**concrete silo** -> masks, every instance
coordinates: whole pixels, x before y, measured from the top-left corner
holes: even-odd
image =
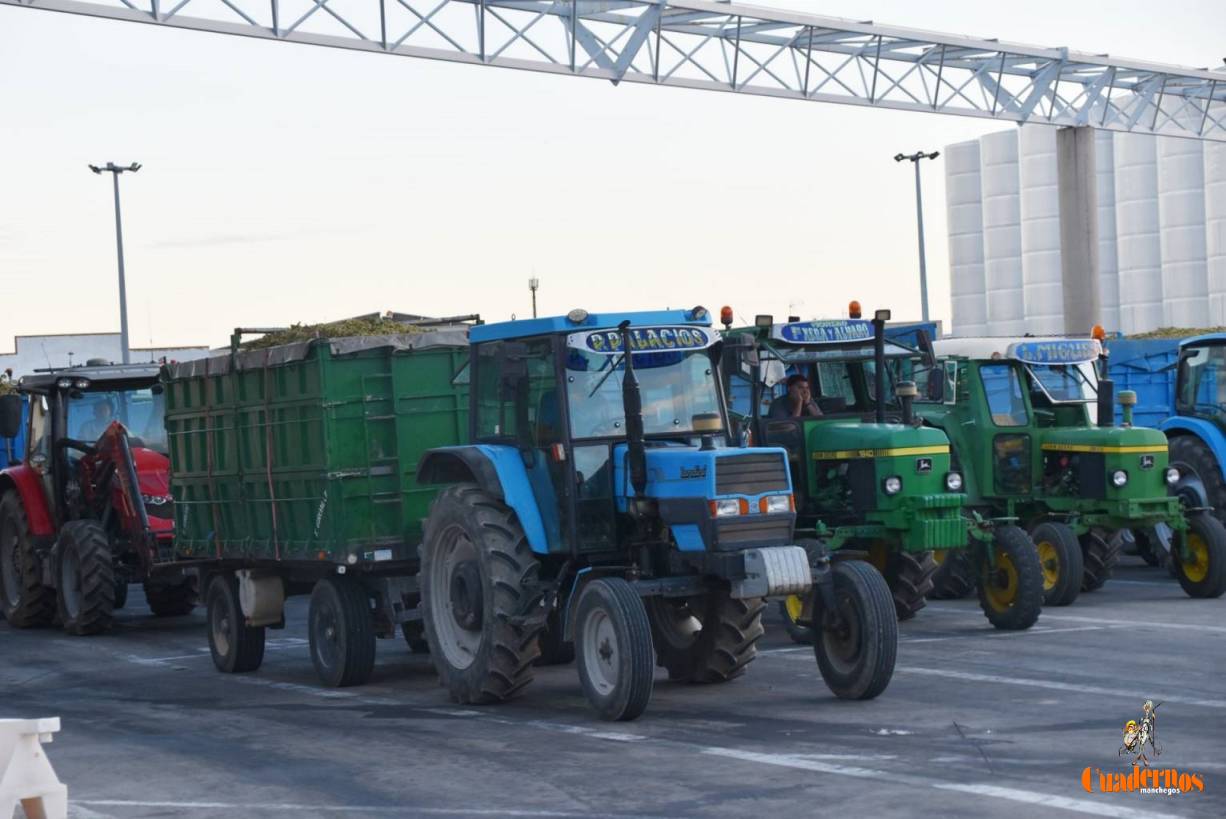
[[[984,267],[984,246],[980,162],[980,149],[978,141],[969,141],[949,146],[944,150],[947,200],[952,327],[960,335],[979,335],[987,333],[987,309]]]
[[[1204,161],[1206,261],[1209,296],[1210,323],[1215,326],[1226,326],[1226,143],[1205,143],[1203,147]]]
[[[986,135],[980,139],[981,181],[983,224],[984,265],[987,299],[987,320],[992,333],[1003,335],[1021,334],[1026,331],[1025,323],[1022,272],[1017,131],[1012,130]]]
[[[1127,334],[1153,329],[1163,316],[1163,293],[1161,245],[1159,234],[1157,168],[1155,137],[1147,135],[1116,133],[1114,137],[1116,244],[1118,269],[1119,315],[1119,329]]]
[[[1195,140],[1166,138],[1157,141],[1157,173],[1163,295],[1163,323],[1168,326],[1196,328],[1205,327],[1209,322],[1208,284],[1206,258],[1204,165],[1202,143]]]

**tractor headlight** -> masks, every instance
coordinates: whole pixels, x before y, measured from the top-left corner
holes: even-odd
[[[83,378],[78,378],[73,381],[73,387],[79,390],[84,390],[88,389],[90,385],[90,380]]]
[[[59,378],[56,382],[56,386],[61,389],[69,389],[72,385],[72,379],[68,378]]]
[[[945,485],[947,490],[951,492],[960,492],[964,486],[963,478],[960,473],[954,472],[948,472],[945,477]]]
[[[1111,478],[1113,485],[1117,488],[1123,488],[1128,482],[1128,475],[1126,471],[1122,470],[1117,470],[1112,473]]]
[[[719,517],[736,516],[740,514],[741,508],[740,502],[737,498],[728,499],[714,500],[710,502],[712,512],[715,517]]]
[[[1173,486],[1178,483],[1180,476],[1179,470],[1174,467],[1168,467],[1165,471],[1165,476],[1164,474],[1165,481],[1168,486]]]
[[[883,480],[883,489],[886,495],[895,495],[902,491],[902,479],[898,476],[889,476]]]
[[[785,513],[791,511],[791,500],[789,495],[770,495],[762,498],[760,502],[760,511],[765,514]]]

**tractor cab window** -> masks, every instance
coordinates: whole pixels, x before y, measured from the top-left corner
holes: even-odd
[[[841,362],[821,362],[817,365],[818,379],[815,399],[824,413],[830,413],[857,407],[857,403],[852,376],[852,369],[856,364]]]
[[[533,449],[563,439],[554,363],[552,338],[545,338],[487,342],[477,346],[476,359],[475,417],[477,438],[517,442],[523,449]]]
[[[1226,345],[1212,345],[1185,349],[1179,364],[1178,382],[1179,388],[1178,400],[1180,411],[1210,417],[1220,420],[1226,418]]]
[[[160,388],[145,387],[136,389],[123,389],[69,394],[67,406],[67,437],[91,443],[98,439],[113,421],[120,421],[128,431],[134,445],[163,452],[167,451],[167,440],[164,425],[164,401]]]
[[[1097,395],[1097,382],[1091,362],[1083,362],[1074,364],[1058,364],[1046,365],[1028,364],[1027,368],[1033,380],[1032,394],[1052,403],[1086,403],[1094,401]]]
[[[1015,426],[1025,426],[1029,421],[1021,385],[1017,370],[1013,365],[1006,363],[985,364],[980,367],[980,374],[987,403],[993,422],[998,426],[1006,427]]]

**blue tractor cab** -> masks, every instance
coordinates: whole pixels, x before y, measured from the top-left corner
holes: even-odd
[[[892,674],[898,634],[889,594],[879,573],[853,560],[833,566],[821,548],[808,550],[794,541],[795,507],[785,450],[732,446],[720,371],[724,343],[705,308],[691,310],[604,314],[575,310],[565,316],[483,325],[470,329],[470,445],[431,450],[421,459],[418,480],[448,486],[439,493],[426,522],[419,581],[427,639],[440,676],[455,702],[474,703],[509,699],[531,682],[534,664],[576,659],[584,692],[605,719],[634,719],[647,707],[656,663],[679,681],[715,683],[738,677],[755,656],[765,598],[802,595],[821,634],[815,654],[829,688],[843,698],[866,699],[883,692]]]

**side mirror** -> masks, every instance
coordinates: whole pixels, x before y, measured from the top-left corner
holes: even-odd
[[[916,330],[917,342],[917,346],[921,354],[921,358],[922,362],[925,367],[932,368],[936,366],[936,360],[935,349],[931,339],[926,329],[921,329]]]
[[[0,397],[0,437],[11,438],[16,437],[21,429],[22,410],[24,399],[20,394],[7,394]]]

